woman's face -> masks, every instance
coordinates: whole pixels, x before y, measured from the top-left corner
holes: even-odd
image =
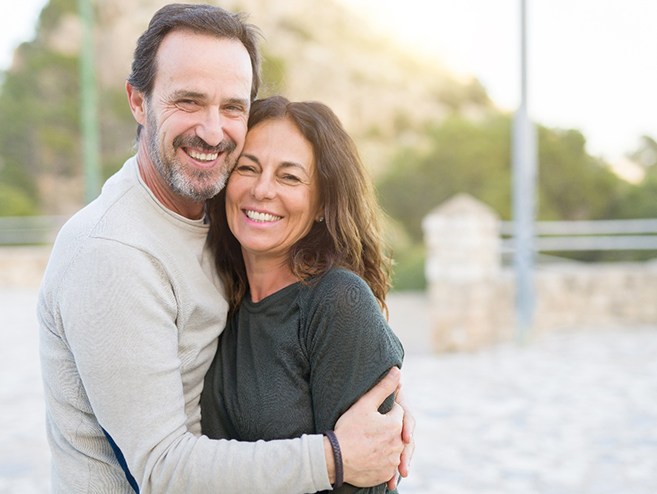
[[[226,192],[226,210],[228,225],[241,245],[245,260],[264,257],[273,258],[285,262],[290,248],[308,233],[320,214],[314,154],[311,144],[289,119],[269,119],[261,122],[248,131],[243,151],[228,181]]]

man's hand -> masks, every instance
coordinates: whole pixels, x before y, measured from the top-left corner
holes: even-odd
[[[399,465],[399,473],[400,477],[395,476],[388,481],[388,488],[393,491],[397,486],[400,479],[408,476],[411,462],[415,447],[415,443],[413,438],[415,426],[415,420],[406,402],[400,384],[395,399],[396,403],[400,405],[404,411],[402,434],[402,439],[404,443],[404,448],[401,457],[401,461]]]
[[[400,384],[401,372],[397,367],[393,367],[385,377],[340,417],[335,426],[335,432],[341,447],[344,469],[344,481],[355,486],[368,487],[387,482],[394,477],[399,467],[402,475],[407,474],[407,466],[400,467],[403,452],[412,442],[412,435],[414,424],[406,424],[405,430],[408,441],[402,440],[402,426],[404,421],[404,411],[401,405],[396,402],[390,412],[384,415],[378,412],[378,408],[387,397],[396,392]],[[334,474],[333,469],[329,468],[329,475]]]

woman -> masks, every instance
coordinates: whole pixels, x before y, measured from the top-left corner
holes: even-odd
[[[385,296],[389,286],[389,262],[382,250],[378,210],[372,188],[354,144],[332,111],[323,104],[312,102],[293,103],[280,96],[254,102],[244,149],[223,191],[208,205],[211,219],[210,241],[219,273],[225,283],[230,307],[229,319],[216,356],[206,377],[202,399],[203,432],[210,437],[247,441],[295,437],[305,433],[332,431],[339,416],[394,365],[402,366],[403,347],[388,326],[382,311],[387,311]],[[345,484],[337,492],[361,492],[356,487]],[[380,408],[383,413],[391,408],[393,395]],[[384,484],[362,492],[386,492]],[[336,473],[340,459],[336,456]]]

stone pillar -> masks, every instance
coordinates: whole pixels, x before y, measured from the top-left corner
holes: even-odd
[[[434,348],[438,352],[449,351],[474,350],[501,338],[505,321],[510,316],[511,302],[501,283],[501,271],[499,218],[491,208],[466,194],[459,194],[430,212],[422,221],[427,250],[426,273],[431,310],[430,323]]]

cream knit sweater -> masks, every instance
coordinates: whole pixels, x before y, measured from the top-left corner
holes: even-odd
[[[203,493],[312,492],[330,488],[325,462],[322,436],[310,435],[294,440],[251,443],[209,439],[201,435],[199,399],[205,374],[215,352],[218,334],[224,329],[227,306],[206,245],[207,225],[184,218],[163,207],[141,180],[134,156],[106,183],[99,198],[75,215],[63,228],[56,240],[39,295],[40,349],[46,401],[48,437],[52,453],[52,488],[54,493],[133,493],[101,428],[110,434],[124,455],[142,493]]]

